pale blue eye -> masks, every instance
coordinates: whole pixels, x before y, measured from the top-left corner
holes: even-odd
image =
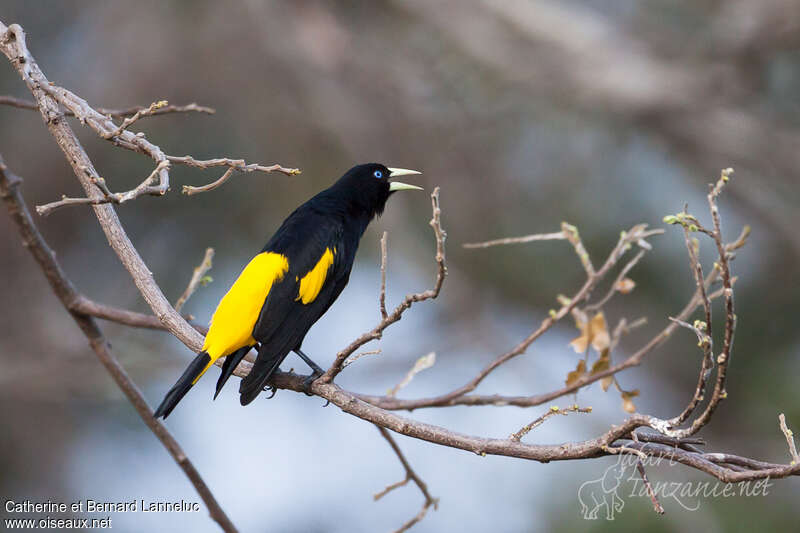
[[[377,178],[379,179],[383,177],[383,172],[380,170],[375,170],[373,174],[375,178]]]

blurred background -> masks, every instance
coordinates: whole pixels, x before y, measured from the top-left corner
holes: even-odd
[[[776,416],[784,411],[791,426],[800,431],[798,402],[800,218],[797,170],[800,136],[800,9],[794,0],[571,1],[235,2],[36,2],[5,0],[0,7],[0,21],[23,25],[30,49],[48,77],[100,107],[122,107],[161,100],[214,106],[216,115],[171,115],[146,119],[135,126],[171,155],[226,156],[302,168],[301,176],[240,174],[216,191],[190,197],[180,195],[180,185],[209,183],[219,172],[174,167],[170,195],[139,199],[117,209],[127,231],[170,299],[176,300],[208,245],[216,248],[212,283],[195,294],[185,309],[204,323],[239,271],[292,209],[356,163],[372,161],[421,170],[426,191],[440,185],[450,273],[439,301],[416,306],[376,344],[384,353],[360,359],[339,377],[342,387],[381,394],[398,382],[418,357],[435,350],[438,362],[399,394],[404,397],[428,396],[461,385],[491,359],[523,339],[555,305],[556,294],[574,294],[585,276],[569,245],[558,241],[466,251],[463,242],[558,230],[563,219],[576,225],[598,264],[625,228],[642,221],[659,227],[663,216],[688,206],[706,221],[705,192],[724,166],[737,170],[721,201],[726,237],[733,239],[744,223],[753,226],[752,238],[735,262],[738,328],[726,402],[701,434],[712,449],[778,462],[789,461]],[[192,487],[111,381],[50,289],[4,214],[0,216],[0,492],[6,500],[199,500]],[[372,494],[404,476],[400,465],[374,427],[304,395],[283,392],[240,409],[234,384],[212,403],[214,379],[204,379],[167,422],[236,525],[243,531],[389,531],[417,513],[422,496],[409,485],[374,503]],[[441,504],[413,531],[592,531],[633,529],[723,531],[790,528],[795,521],[800,479],[775,481],[766,497],[702,499],[694,512],[667,498],[665,516],[654,515],[648,498],[629,498],[615,521],[583,521],[576,496],[580,483],[601,477],[613,459],[548,464],[474,455],[398,437],[398,442]],[[398,194],[364,236],[350,286],[305,340],[304,350],[325,367],[338,350],[378,321],[379,237],[389,231],[388,303],[429,286],[435,275],[428,194]],[[79,290],[98,301],[149,311],[87,208],[74,206],[37,221]],[[680,232],[670,227],[631,275],[638,287],[607,307],[609,323],[646,316],[649,323],[626,338],[611,359],[619,362],[653,335],[686,303],[693,287]],[[83,192],[36,112],[0,107],[0,151],[9,167],[25,179],[22,190],[31,206]],[[637,410],[666,418],[680,411],[694,389],[700,354],[690,332],[680,332],[637,367],[618,376],[622,387],[641,389]],[[532,394],[558,388],[579,358],[566,344],[578,334],[569,318],[483,383],[478,393]],[[119,359],[155,406],[192,355],[169,335],[103,324]],[[593,437],[625,417],[619,396],[594,384],[576,397],[594,413],[553,419],[525,438],[529,442],[550,443]],[[411,416],[463,432],[503,438],[545,411],[548,405],[528,409],[487,407],[420,410]],[[149,159],[113,147],[74,123],[97,168],[115,191],[131,189],[152,169]],[[113,514],[115,531],[218,531],[203,509],[197,514]],[[0,66],[0,94],[30,97],[16,73],[4,60]],[[650,471],[651,481],[710,481],[694,471],[672,466]],[[304,364],[290,355],[283,367],[306,371]]]

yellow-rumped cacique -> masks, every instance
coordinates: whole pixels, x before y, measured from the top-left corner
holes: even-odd
[[[300,350],[304,338],[311,327],[329,308],[347,285],[360,239],[371,220],[382,213],[388,198],[396,191],[422,188],[389,179],[420,172],[373,163],[354,166],[330,187],[314,196],[289,215],[265,246],[246,266],[215,309],[202,349],[167,394],[155,413],[155,417],[167,417],[189,390],[218,359],[225,358],[216,388],[215,398],[249,349],[256,348],[258,355],[251,371],[240,383],[240,404],[246,405],[253,401],[264,388],[290,351],[297,353],[314,371],[306,381],[306,389],[324,371]]]

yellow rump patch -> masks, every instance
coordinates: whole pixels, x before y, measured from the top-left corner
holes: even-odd
[[[322,288],[327,276],[328,271],[334,260],[334,252],[330,248],[326,248],[320,259],[313,269],[306,274],[300,281],[299,291],[296,300],[301,300],[303,304],[309,304],[315,300]]]
[[[244,346],[255,344],[252,333],[264,302],[274,283],[281,281],[289,268],[288,259],[283,255],[270,252],[263,252],[254,257],[247,265],[229,290],[221,300],[211,320],[209,331],[205,338],[203,350],[209,354],[211,361],[203,373],[218,359],[227,355]],[[195,380],[199,379],[202,373]]]

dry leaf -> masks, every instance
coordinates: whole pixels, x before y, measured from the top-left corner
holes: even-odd
[[[610,368],[610,350],[606,349],[602,351],[601,356],[593,363],[590,374],[593,375],[606,370]]]
[[[585,374],[586,366],[585,360],[581,359],[578,364],[575,370],[568,373],[565,382],[566,386],[570,386],[577,382],[581,377]]]
[[[622,294],[627,294],[631,292],[635,288],[636,284],[632,279],[626,277],[621,280],[615,284],[615,289]]]
[[[603,312],[599,312],[587,323],[576,314],[576,326],[581,332],[580,336],[570,342],[570,346],[578,353],[584,353],[590,344],[598,353],[601,353],[610,346],[610,337]]]
[[[621,395],[623,402],[623,408],[626,412],[631,413],[635,413],[636,409],[635,405],[631,398],[637,397],[639,394],[639,388],[631,391],[621,391]]]
[[[593,375],[606,370],[610,368],[610,349],[605,349],[601,354],[600,358],[597,359],[592,366],[590,373]],[[604,392],[607,391],[613,380],[613,376],[609,376],[601,379],[601,386]]]

